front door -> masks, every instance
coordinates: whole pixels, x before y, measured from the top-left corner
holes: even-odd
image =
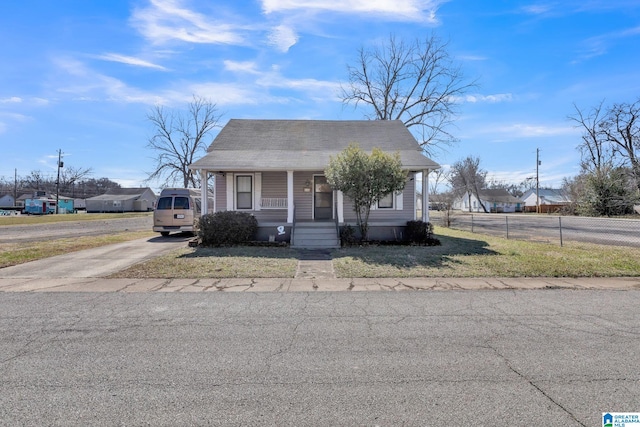
[[[328,220],[332,219],[333,205],[333,191],[330,185],[328,184],[325,176],[314,176],[314,220]]]

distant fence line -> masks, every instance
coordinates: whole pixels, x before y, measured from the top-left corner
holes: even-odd
[[[562,245],[566,242],[586,242],[599,244],[640,247],[640,219],[593,218],[589,217],[517,214],[472,214],[455,212],[449,218],[451,228],[484,234],[500,236],[510,239],[540,241]],[[431,222],[436,225],[444,225],[446,215],[440,211],[431,211],[430,216]]]

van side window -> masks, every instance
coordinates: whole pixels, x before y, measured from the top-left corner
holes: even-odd
[[[156,208],[158,210],[168,210],[172,209],[172,197],[162,197],[158,199],[158,200]]]
[[[187,197],[180,197],[176,196],[174,200],[174,209],[181,209],[185,210],[190,208],[189,203],[189,198]]]

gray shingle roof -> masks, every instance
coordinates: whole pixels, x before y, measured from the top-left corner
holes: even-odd
[[[190,165],[191,169],[203,169],[223,171],[296,170],[323,170],[328,163],[330,156],[335,156],[351,143],[358,143],[361,148],[367,152],[376,147],[387,152],[399,152],[403,166],[408,169],[437,169],[439,165],[424,155],[417,142],[401,121],[367,121],[283,120],[255,120],[231,119],[209,146],[207,155]]]
[[[510,194],[507,190],[503,189],[484,189],[479,192],[482,200],[485,201],[504,203],[522,203],[522,200],[517,198]]]

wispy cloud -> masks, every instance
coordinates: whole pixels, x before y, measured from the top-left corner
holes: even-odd
[[[578,62],[606,54],[612,45],[620,40],[632,37],[636,37],[640,36],[640,26],[630,28],[608,33],[587,39],[584,43],[585,47],[583,52],[580,56],[578,60],[574,61],[574,63]]]
[[[524,123],[515,123],[507,125],[497,126],[485,129],[483,133],[492,133],[507,135],[515,138],[530,137],[547,137],[552,136],[576,134],[577,132],[575,128],[571,126],[545,125],[540,125]]]
[[[164,67],[142,59],[135,57],[117,54],[115,53],[107,53],[105,54],[96,56],[96,58],[107,61],[115,62],[141,67],[156,69],[164,71],[168,71],[168,69]]]
[[[238,62],[240,61],[225,60],[223,62],[225,70],[235,72],[239,72],[253,74],[258,74],[262,73],[257,69],[257,64],[252,61],[244,61]]]
[[[10,104],[20,103],[23,101],[22,98],[13,96],[14,97],[5,98],[1,98],[0,100],[0,104],[7,104],[12,103]]]
[[[145,38],[156,44],[161,44],[171,41],[180,41],[192,43],[215,44],[231,44],[235,45],[244,43],[244,37],[239,26],[220,21],[216,17],[207,15],[191,10],[184,6],[182,0],[150,0],[149,6],[135,9],[131,18],[132,25],[142,33]]]
[[[533,15],[544,15],[550,13],[553,9],[551,5],[547,4],[538,3],[534,4],[526,5],[521,8],[521,11],[526,14]]]
[[[296,44],[298,40],[298,37],[296,33],[291,27],[284,25],[280,25],[274,28],[273,28],[268,37],[269,44],[275,47],[282,52],[287,52],[289,48]]]
[[[262,8],[266,14],[299,10],[308,10],[322,12],[335,12],[347,14],[362,14],[383,16],[387,19],[406,21],[423,21],[437,24],[436,10],[443,0],[344,0],[340,1],[330,0],[262,0]]]
[[[461,97],[458,97],[455,101],[459,103],[492,103],[509,102],[513,100],[513,95],[510,93],[504,93],[500,94],[492,94],[488,95],[476,94],[472,94]]]

